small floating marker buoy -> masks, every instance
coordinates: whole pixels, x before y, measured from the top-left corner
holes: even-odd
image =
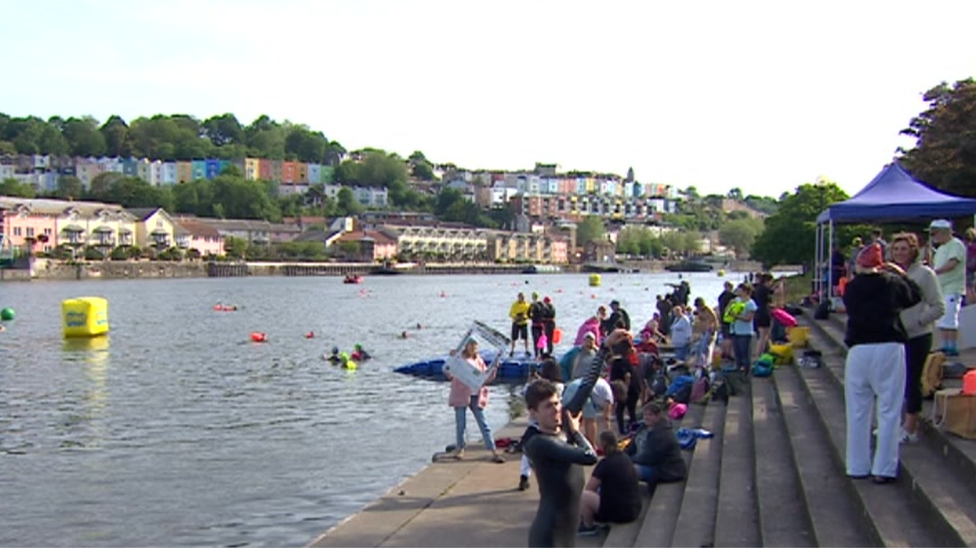
[[[212,308],[216,311],[222,311],[223,309],[223,308],[222,304],[218,303]]]
[[[11,308],[7,307],[0,310],[0,320],[7,321],[14,320],[15,316],[15,311]]]
[[[250,335],[251,340],[254,342],[267,342],[267,337],[266,333],[260,332],[252,332]]]
[[[304,337],[307,339],[310,339],[315,338],[315,334],[314,331],[309,331],[311,332],[306,333]]]
[[[447,296],[447,294],[443,291],[441,291],[440,296],[442,298],[448,297]]]
[[[591,299],[595,299],[598,297],[595,294],[591,294]]]

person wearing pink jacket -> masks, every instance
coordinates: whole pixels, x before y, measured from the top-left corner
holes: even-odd
[[[601,334],[600,327],[601,323],[606,317],[606,308],[601,305],[598,309],[596,314],[583,322],[578,331],[578,333],[574,342],[574,346],[581,346],[584,342],[584,338],[587,332],[592,332],[595,336],[595,344],[598,349],[601,343]]]
[[[492,452],[492,461],[499,463],[504,463],[504,459],[497,451],[491,431],[483,412],[488,403],[488,388],[484,385],[476,392],[466,385],[447,374],[451,381],[448,405],[455,409],[456,425],[456,449],[453,458],[462,459],[464,455],[466,420],[466,411],[470,409],[480,429],[486,449]],[[468,339],[460,356],[470,364],[482,371],[487,370],[487,366],[478,352],[478,342],[474,339]],[[496,369],[485,382],[490,381],[495,377]]]

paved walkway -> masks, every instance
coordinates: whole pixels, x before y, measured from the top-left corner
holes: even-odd
[[[523,547],[527,545],[528,529],[536,511],[538,496],[536,484],[524,492],[517,491],[520,454],[506,454],[506,463],[498,464],[488,461],[490,454],[480,446],[468,446],[465,460],[433,463],[356,514],[350,517],[312,542],[309,547]],[[520,436],[526,425],[525,418],[513,422],[494,435],[499,438]],[[581,547],[600,546],[601,538],[579,538],[577,545]]]

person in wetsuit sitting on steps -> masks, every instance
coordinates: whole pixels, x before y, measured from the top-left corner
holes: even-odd
[[[537,475],[540,497],[537,513],[530,528],[528,543],[529,547],[573,547],[580,518],[580,500],[585,480],[583,465],[594,465],[598,460],[592,447],[579,431],[580,414],[572,415],[563,411],[555,385],[547,380],[536,380],[527,388],[525,396],[527,408],[533,412],[538,423],[534,433],[529,433],[525,438],[525,450]]]

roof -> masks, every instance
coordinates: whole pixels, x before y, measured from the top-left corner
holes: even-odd
[[[270,223],[270,231],[277,233],[295,233],[297,234],[303,232],[302,228],[295,224],[287,223]]]
[[[161,209],[162,208],[156,207],[152,207],[150,208],[127,208],[128,213],[129,212],[141,221],[144,221]]]
[[[48,214],[60,216],[65,214],[68,209],[73,209],[78,211],[80,215],[89,216],[95,216],[101,211],[110,211],[124,216],[132,214],[119,205],[88,201],[74,201],[51,199],[32,199],[16,197],[0,196],[0,208],[7,209],[15,209],[21,206],[29,208],[32,212],[40,214]]]
[[[381,232],[367,230],[365,231],[352,231],[343,234],[336,239],[337,242],[357,242],[370,239],[379,244],[395,244],[396,240]]]
[[[205,218],[200,218],[199,221],[207,224],[219,231],[246,231],[250,232],[254,231],[269,232],[271,229],[271,225],[268,221],[260,220],[241,220],[227,219]]]
[[[959,197],[940,192],[915,179],[895,161],[883,168],[879,174],[865,187],[851,198],[845,201],[833,204],[818,215],[817,222],[896,221],[920,221],[942,217],[950,218],[976,214],[976,199]]]
[[[190,235],[194,237],[215,238],[220,238],[220,234],[218,230],[202,221],[198,220],[179,220],[178,225]]]

